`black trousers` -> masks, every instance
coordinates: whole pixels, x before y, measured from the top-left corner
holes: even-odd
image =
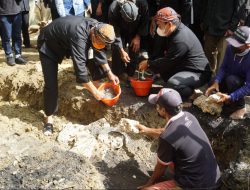
[[[41,53],[39,53],[39,55],[41,62],[45,85],[44,86],[44,110],[46,115],[49,116],[55,113],[58,109],[58,83],[57,79],[58,75],[58,63],[51,59],[45,55]]]
[[[138,61],[139,53],[135,53],[134,50],[133,52],[130,46],[128,48],[128,53],[130,58],[130,62],[129,62],[126,67],[125,63],[122,60],[120,54],[119,49],[113,45],[112,46],[112,72],[118,76],[124,73],[126,73],[130,76],[133,76],[135,72],[137,65]],[[122,42],[124,46],[128,43],[129,44],[130,44],[134,35],[122,36],[121,34],[122,38]],[[125,50],[125,47],[124,48]]]
[[[210,79],[210,73],[197,73],[189,71],[182,71],[175,74],[166,81],[166,87],[168,88],[172,88],[179,92],[181,96],[184,101],[186,100],[193,94],[194,90],[195,89],[200,87],[207,83]]]
[[[52,59],[44,54],[40,52],[39,53],[39,57],[41,62],[45,85],[44,86],[44,110],[46,115],[49,116],[54,114],[58,109],[58,62]],[[92,79],[95,80],[99,80],[105,78],[105,74],[102,69],[101,66],[96,66],[92,59],[87,64],[87,66],[89,70],[92,75]]]
[[[164,52],[166,48],[165,46],[167,42],[166,43],[166,39],[167,38],[163,37],[160,36],[156,33],[153,38],[153,42],[152,49],[150,56],[152,60],[163,57],[164,55],[165,57],[165,52]]]
[[[235,91],[244,85],[244,80],[241,78],[235,75],[228,75],[221,81],[220,86],[220,91],[224,93],[228,93],[229,94]],[[224,114],[230,114],[239,109],[241,109],[245,107],[245,101],[244,97],[241,98],[237,100],[238,101],[227,103],[229,104],[224,104],[223,109]]]
[[[22,14],[22,31],[23,39],[23,43],[25,47],[30,47],[30,38],[28,29],[29,27],[29,11],[23,11]]]

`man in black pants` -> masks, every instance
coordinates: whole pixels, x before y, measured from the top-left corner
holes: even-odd
[[[156,190],[177,189],[198,189],[217,190],[220,180],[220,171],[214,154],[208,138],[195,117],[191,113],[182,111],[182,100],[179,93],[172,89],[164,88],[157,94],[151,94],[149,97],[149,102],[155,105],[159,116],[166,120],[167,123],[164,128],[149,128],[142,125],[141,124],[137,125],[141,134],[147,135],[159,138],[159,143],[157,153],[157,163],[154,172],[146,184],[137,189],[149,190],[158,189]],[[164,174],[168,166],[173,170],[174,169],[173,179],[160,182],[158,181]]]
[[[115,42],[112,46],[112,71],[120,77],[126,76],[126,73],[129,77],[133,76],[136,68],[137,60],[139,54],[141,42],[141,37],[148,35],[148,26],[149,18],[148,5],[146,0],[122,0],[120,1],[113,1],[109,8],[108,19],[109,19],[109,23],[113,25],[114,27],[117,38]],[[128,53],[125,51],[127,43],[129,44]]]
[[[105,45],[113,43],[115,39],[115,35],[113,27],[108,24],[100,23],[93,19],[81,17],[68,16],[66,17],[58,18],[42,30],[38,38],[38,49],[43,71],[45,84],[44,91],[44,102],[46,118],[44,128],[44,133],[49,136],[53,131],[53,120],[52,115],[57,111],[58,103],[58,84],[57,80],[58,64],[59,62],[60,64],[65,56],[71,56],[74,66],[76,77],[76,81],[86,87],[97,100],[101,100],[102,95],[91,81],[88,75],[87,62],[88,57],[87,56],[89,50],[92,46],[94,54],[94,61],[88,65],[93,68],[92,77],[93,81],[97,81],[107,76],[113,83],[118,84],[119,80],[111,71],[107,61],[106,55],[104,51]]]
[[[22,18],[22,31],[23,39],[23,43],[25,47],[26,48],[30,48],[31,46],[30,41],[29,30],[28,32],[29,26],[29,12],[30,8],[29,4],[29,0],[22,0],[21,4]]]
[[[157,41],[156,46],[160,47],[160,55],[155,59],[151,59],[142,61],[139,65],[139,70],[145,70],[149,68],[156,73],[159,73],[164,81],[166,82],[166,87],[172,88],[178,91],[181,95],[184,100],[188,99],[193,93],[195,88],[197,88],[203,85],[209,81],[211,73],[208,62],[201,45],[199,41],[193,32],[180,21],[179,16],[171,7],[165,7],[167,8],[160,9],[155,17],[158,26],[157,31],[157,35],[164,37],[161,41]]]

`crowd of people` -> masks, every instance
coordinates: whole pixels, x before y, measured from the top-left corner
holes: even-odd
[[[149,96],[149,102],[155,104],[158,114],[166,120],[167,125],[160,129],[148,128],[142,125],[137,126],[141,133],[159,138],[158,161],[152,176],[146,185],[139,187],[141,189],[169,189],[173,188],[188,189],[192,188],[201,189],[217,189],[220,181],[220,172],[208,139],[195,117],[191,114],[182,110],[183,101],[189,101],[194,95],[195,89],[209,83],[209,86],[205,93],[208,96],[214,92],[221,98],[217,101],[224,104],[223,110],[233,119],[243,119],[246,112],[244,97],[250,94],[250,30],[249,1],[243,0],[112,0],[44,0],[44,5],[51,9],[52,22],[41,30],[37,42],[37,46],[44,76],[44,109],[46,115],[44,125],[44,134],[49,135],[53,133],[53,115],[58,109],[58,83],[57,78],[58,66],[65,57],[72,58],[77,82],[82,84],[98,100],[102,99],[102,94],[97,90],[101,79],[106,77],[115,84],[128,81],[134,76],[136,70],[145,72],[149,70],[155,74],[160,76],[164,82],[164,88],[157,94]],[[0,0],[0,33],[7,64],[11,66],[18,64],[26,64],[27,62],[22,56],[22,41],[21,32],[23,35],[23,44],[26,49],[31,47],[28,30],[29,10],[29,0]],[[166,167],[174,169],[174,180],[158,183],[159,178],[164,174]],[[107,63],[106,52],[111,46],[112,56],[112,66]],[[147,56],[140,57],[145,52]]]

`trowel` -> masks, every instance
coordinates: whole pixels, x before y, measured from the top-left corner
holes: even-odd
[[[137,79],[142,81],[146,80],[145,75],[144,77],[145,71],[139,72],[141,71],[137,71],[138,75]]]

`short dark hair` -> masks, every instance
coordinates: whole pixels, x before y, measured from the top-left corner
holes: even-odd
[[[159,108],[164,108],[167,113],[172,116],[174,116],[181,112],[182,110],[182,105],[181,104],[175,107],[166,106],[162,105],[158,100],[157,104],[161,107]]]

